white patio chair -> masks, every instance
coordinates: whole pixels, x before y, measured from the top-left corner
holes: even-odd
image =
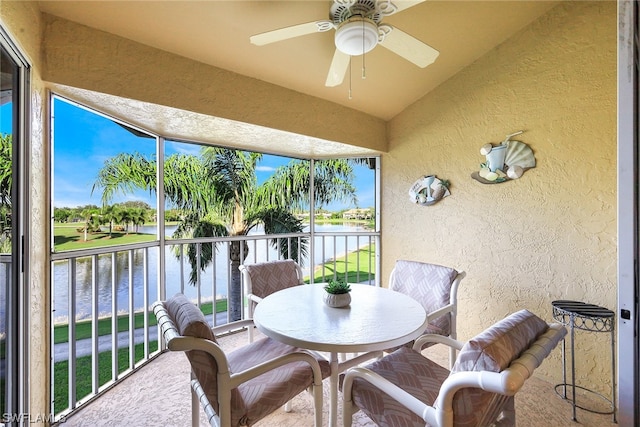
[[[457,293],[460,282],[467,274],[463,271],[457,271],[452,268],[423,262],[404,260],[398,260],[390,275],[389,282],[390,289],[409,295],[421,303],[427,313],[429,324],[423,334],[436,334],[456,339],[457,303]],[[450,348],[450,369],[456,358],[456,352],[455,348]],[[425,346],[433,345],[426,342]]]
[[[214,335],[252,325],[252,320],[239,321],[211,329],[200,309],[180,293],[168,300],[156,302],[153,309],[168,349],[172,351],[184,351],[191,365],[192,409],[192,426],[199,425],[199,402],[212,426],[227,427],[253,424],[275,410],[306,389],[311,389],[314,399],[315,427],[322,427],[322,380],[330,375],[330,368],[327,361],[317,358],[304,350],[264,338],[226,354],[217,343]]]
[[[567,333],[565,327],[559,324],[548,324],[525,309],[502,320],[464,344],[450,338],[437,335],[426,335],[417,339],[413,349],[403,347],[365,367],[352,368],[346,372],[343,387],[343,427],[351,426],[353,414],[360,409],[379,426],[425,427],[453,427],[515,426],[515,413],[514,396],[527,380]],[[461,350],[453,369],[450,371],[425,357],[419,351],[425,341],[432,341],[456,347]]]

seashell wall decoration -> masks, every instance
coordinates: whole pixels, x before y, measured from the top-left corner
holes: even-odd
[[[443,180],[439,179],[434,175],[427,175],[429,176],[424,176],[416,181],[411,187],[409,191],[409,196],[412,202],[424,206],[433,205],[445,197],[450,196],[449,187],[450,184],[448,180]]]
[[[526,144],[520,141],[510,139],[511,137],[522,134],[525,131],[519,131],[506,136],[506,139],[496,146],[492,144],[486,144],[481,147],[480,154],[485,156],[486,161],[480,165],[480,170],[471,174],[472,178],[484,184],[494,184],[520,178],[525,171],[536,166],[536,161],[532,149]]]

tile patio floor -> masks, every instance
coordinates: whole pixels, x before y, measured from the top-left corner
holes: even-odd
[[[87,426],[190,426],[190,411],[189,364],[184,354],[165,352],[98,398],[67,418],[62,427]],[[578,423],[571,421],[571,405],[556,394],[552,384],[534,377],[527,382],[516,398],[517,425],[521,427],[552,427],[573,426],[602,427],[615,426],[610,415],[595,414],[578,409]],[[289,413],[279,410],[259,422],[257,426],[292,427],[313,426],[313,407],[311,395],[304,393],[293,399],[293,410]],[[246,333],[220,338],[219,343],[227,350],[246,343]],[[447,365],[447,350],[431,348],[424,351],[428,356],[442,364]],[[361,412],[354,417],[354,427],[368,427],[376,425]],[[325,388],[323,420],[327,426],[328,412],[328,382]],[[208,425],[200,409],[200,425]]]

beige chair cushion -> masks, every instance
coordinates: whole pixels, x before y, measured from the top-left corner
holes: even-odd
[[[232,414],[231,425],[251,425],[277,409],[312,385],[313,375],[311,367],[305,362],[295,362],[283,366],[254,378],[242,384],[237,388],[238,394],[233,397],[231,403]],[[267,338],[263,338],[233,352],[227,356],[231,372],[240,372],[282,355],[301,350],[299,349]],[[330,366],[326,360],[318,358],[323,378],[327,378],[330,373]]]
[[[249,426],[275,410],[312,385],[313,375],[311,367],[306,362],[295,362],[273,370],[252,379],[231,390],[231,426],[245,425]],[[294,352],[301,349],[264,338],[228,354],[227,357],[230,373],[237,373],[256,366],[271,359]],[[201,311],[182,294],[178,294],[164,303],[168,311],[181,335],[207,339],[215,342],[215,338]],[[218,367],[214,357],[205,351],[193,350],[186,353],[195,376],[202,387],[215,412],[219,412],[217,379]],[[330,367],[327,361],[318,357],[323,379],[330,375]]]
[[[394,273],[395,278],[392,289],[410,296],[420,302],[427,312],[430,313],[450,303],[451,293],[451,286],[457,274],[456,270],[448,267],[420,262],[404,260],[397,260]],[[448,313],[428,323],[430,327],[423,333],[433,333],[448,336],[451,330],[451,321],[450,314]]]
[[[374,371],[428,405],[433,406],[442,384],[448,376],[463,371],[477,371],[484,370],[499,372],[505,369],[548,328],[546,322],[526,310],[522,310],[498,322],[465,344],[451,373],[447,370],[413,350],[403,347],[366,367]],[[352,397],[354,404],[364,412],[381,427],[406,426],[424,427],[424,421],[381,391],[360,378],[356,378],[353,383]],[[456,393],[453,401],[454,427],[482,427],[492,424],[511,398],[473,388],[465,388]]]
[[[215,337],[201,310],[194,304],[187,299],[185,295],[179,293],[165,302],[165,307],[173,320],[177,328],[180,335],[203,338],[216,342]]]
[[[469,341],[464,345],[451,371],[452,375],[457,372],[468,371],[482,371],[501,372],[526,349],[542,334],[548,329],[547,323],[527,310],[521,310],[498,322]],[[487,421],[494,421],[509,398],[477,389],[466,388],[457,393],[454,398],[454,426],[482,426]]]
[[[452,373],[463,371],[478,371],[483,370],[495,372],[499,372],[507,368],[511,362],[515,359],[540,335],[546,331],[548,327],[546,322],[527,310],[521,310],[503,319],[465,343],[452,369]]]
[[[201,310],[191,302],[182,294],[177,294],[165,302],[165,306],[169,314],[175,323],[180,335],[206,339],[211,341],[216,342],[214,335]],[[193,350],[185,352],[190,363],[193,373],[205,391],[207,398],[217,413],[219,409],[217,394],[217,374],[218,370],[216,361],[209,353],[199,350]]]
[[[381,359],[365,366],[380,375],[425,403],[432,406],[437,397],[441,385],[448,376],[449,370],[426,358],[419,353],[407,347],[402,347]],[[359,408],[380,427],[410,426],[424,427],[425,423],[422,418],[409,411],[402,405],[366,381],[356,377],[353,383],[352,390],[353,403]]]
[[[261,298],[263,298],[277,291],[301,284],[297,271],[297,266],[294,260],[280,260],[250,265],[244,265],[251,278],[251,293]]]

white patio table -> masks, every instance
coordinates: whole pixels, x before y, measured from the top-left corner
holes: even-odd
[[[265,335],[281,342],[305,349],[329,353],[331,369],[329,426],[335,427],[337,422],[338,376],[340,372],[378,355],[383,350],[404,344],[420,336],[427,326],[427,318],[425,310],[417,301],[406,295],[384,288],[360,284],[351,284],[351,305],[341,308],[331,308],[323,302],[324,289],[322,284],[315,284],[291,287],[274,293],[266,297],[258,304],[254,313],[254,324]],[[338,361],[338,353],[361,353],[360,355],[344,361]]]

